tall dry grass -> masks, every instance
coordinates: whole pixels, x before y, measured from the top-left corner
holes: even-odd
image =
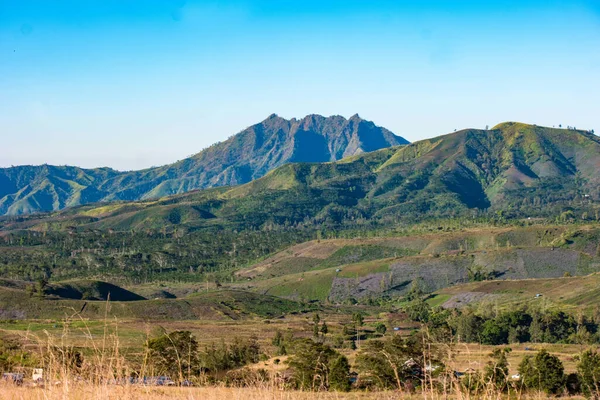
[[[223,385],[209,385],[205,379],[195,377],[195,382],[203,386],[187,387],[166,387],[146,385],[128,380],[133,376],[142,377],[155,375],[147,351],[133,355],[123,353],[118,332],[119,322],[105,317],[101,336],[94,335],[86,322],[76,311],[64,321],[62,335],[54,336],[45,331],[42,335],[27,334],[26,338],[36,347],[39,358],[38,366],[44,369],[44,381],[37,385],[27,379],[22,387],[4,382],[0,383],[0,399],[33,400],[51,400],[68,399],[79,400],[118,399],[135,400],[139,399],[200,400],[225,399],[255,400],[354,399],[417,399],[428,400],[455,399],[460,400],[483,399],[547,399],[546,395],[539,393],[523,393],[519,391],[511,391],[507,394],[499,391],[490,383],[475,395],[465,389],[452,372],[435,378],[426,373],[422,388],[416,392],[396,391],[338,393],[334,392],[300,392],[285,389],[285,385],[275,372],[271,371],[267,379],[261,379],[256,375],[249,374],[247,380],[241,383],[241,387],[227,387]],[[79,363],[76,356],[77,352],[72,343],[74,321],[83,326],[76,333],[84,336],[87,350],[83,362]],[[448,346],[440,350],[444,353],[444,361],[451,367],[456,354],[456,347]],[[424,355],[426,362],[431,364],[436,357],[428,344]],[[185,371],[180,371],[179,380],[186,378]]]
[[[417,400],[476,399],[489,400],[512,399],[530,400],[555,399],[542,393],[524,394],[520,396],[508,395],[497,392],[488,392],[475,396],[460,392],[448,393],[417,393],[409,394],[396,391],[374,392],[370,393],[360,392],[341,393],[331,392],[309,392],[287,391],[274,388],[264,387],[230,388],[217,386],[184,388],[178,387],[151,387],[127,385],[123,386],[94,385],[74,383],[67,386],[55,386],[43,388],[25,387],[18,387],[10,385],[0,386],[0,400],[91,400],[111,399],[138,400],[146,399],[155,400],[290,400],[359,400],[376,399],[381,400],[412,399]]]

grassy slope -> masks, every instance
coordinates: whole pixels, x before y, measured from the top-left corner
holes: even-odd
[[[105,317],[165,320],[194,320],[199,319],[222,320],[234,320],[252,317],[275,317],[289,312],[300,311],[304,308],[295,302],[270,296],[236,290],[226,290],[196,294],[183,299],[162,299],[131,301],[115,301],[111,302],[44,298],[31,297],[23,290],[16,288],[0,287],[0,319],[58,319],[71,315],[79,315],[84,318],[95,319],[101,319]]]
[[[404,237],[313,241],[291,247],[255,265],[238,272],[238,276],[247,281],[237,286],[256,291],[296,299],[341,301],[349,297],[357,298],[387,294],[403,294],[409,287],[412,280],[421,277],[426,290],[433,291],[468,280],[468,268],[480,268],[486,271],[495,271],[498,275],[497,279],[514,279],[560,277],[567,273],[574,275],[584,275],[600,270],[600,260],[595,254],[600,231],[597,227],[581,227],[577,229],[569,229],[565,227],[535,226],[526,228],[480,229],[466,231]]]
[[[94,202],[122,200],[129,201],[162,197],[208,187],[242,184],[264,175],[269,171],[288,162],[325,162],[339,159],[344,156],[407,143],[404,139],[357,116],[348,120],[339,116],[328,117],[309,116],[302,120],[288,121],[274,115],[260,123],[252,126],[225,141],[214,145],[193,156],[172,164],[138,171],[120,172],[105,168],[92,169],[64,166],[23,166],[0,169],[0,214],[17,215],[43,211],[51,211]]]
[[[432,300],[432,305],[456,306],[460,307],[469,304],[493,304],[498,307],[507,309],[522,305],[537,305],[548,309],[553,308],[567,309],[571,311],[591,311],[596,308],[600,299],[600,274],[596,273],[587,276],[569,277],[546,279],[534,279],[474,282],[443,289],[436,293]],[[485,295],[472,297],[472,293]],[[535,298],[538,293],[541,297]]]
[[[582,131],[563,130],[516,123],[503,123],[489,131],[465,130],[399,147],[395,147],[351,157],[334,163],[287,164],[248,184],[220,190],[208,190],[161,199],[157,201],[132,203],[126,207],[108,208],[104,205],[79,208],[52,216],[37,224],[39,229],[64,229],[66,225],[79,225],[86,228],[157,229],[171,225],[195,227],[216,225],[238,227],[245,224],[261,225],[266,221],[282,223],[302,222],[308,217],[319,221],[366,218],[388,220],[456,215],[471,208],[506,210],[525,207],[528,213],[560,214],[566,205],[572,207],[575,203],[593,208],[589,201],[600,200],[598,168],[600,164],[600,138]]]

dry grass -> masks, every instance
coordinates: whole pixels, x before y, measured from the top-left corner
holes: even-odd
[[[386,399],[397,398],[395,393],[378,393],[374,394],[354,393],[349,394],[329,393],[312,393],[288,391],[273,389],[205,387],[197,388],[177,388],[171,387],[165,388],[124,386],[87,386],[80,385],[67,388],[60,387],[45,389],[34,388],[2,387],[0,394],[0,399],[30,400],[46,400],[71,399],[76,400],[109,399],[126,399],[130,400],[145,399],[157,399],[184,400],[198,399],[205,400],[218,399],[261,400],[314,399]]]
[[[162,400],[215,400],[219,399],[236,400],[354,400],[379,399],[383,400],[408,399],[436,400],[447,399],[467,400],[474,399],[503,399],[509,397],[496,393],[490,393],[477,397],[461,393],[452,394],[442,393],[424,393],[408,394],[391,391],[371,393],[359,392],[346,393],[328,392],[309,392],[285,391],[274,388],[237,388],[215,387],[184,388],[172,387],[163,388],[132,386],[101,386],[70,385],[47,388],[40,388],[5,386],[0,386],[0,400],[85,400],[116,399],[139,400],[143,399]],[[509,398],[524,400],[538,400],[554,398],[540,393],[517,396],[513,395]]]
[[[61,330],[51,334],[45,330],[24,333],[30,349],[35,350],[40,354],[38,367],[44,367],[45,387],[33,387],[31,380],[26,380],[24,387],[0,384],[0,399],[42,399],[46,400],[63,399],[175,399],[241,399],[245,400],[264,399],[417,399],[502,399],[507,397],[493,388],[484,390],[478,397],[460,391],[464,390],[452,376],[440,378],[444,388],[433,389],[433,380],[424,382],[423,391],[409,395],[405,393],[391,391],[371,393],[362,392],[342,393],[283,391],[284,385],[277,375],[285,368],[283,363],[275,365],[272,360],[259,362],[248,369],[265,369],[269,374],[269,379],[248,377],[242,389],[220,386],[174,387],[145,386],[138,384],[119,385],[113,382],[124,382],[130,376],[155,376],[147,353],[138,347],[136,353],[138,362],[133,364],[126,353],[129,347],[124,347],[120,333],[123,326],[119,321],[106,319],[95,326],[75,315],[64,323]],[[246,329],[270,339],[275,329],[287,328],[307,333],[307,316],[298,317],[284,322],[279,320],[268,324],[256,320],[253,329],[248,328],[247,321],[238,325],[221,323],[198,325],[198,333],[203,332],[201,343],[231,335],[233,326]],[[461,371],[470,367],[480,371],[487,362],[494,346],[459,345],[439,345],[447,355],[446,363],[450,371],[456,370]],[[568,345],[520,345],[514,345],[509,360],[511,373],[515,373],[518,363],[526,353],[532,353],[524,347],[530,346],[538,350],[543,347],[560,357],[565,364],[567,372],[574,371],[573,355],[584,349],[580,346]],[[87,350],[84,362],[75,371],[71,366],[69,351],[73,351],[75,342]],[[513,391],[510,398],[521,399],[547,399],[546,395],[517,393]],[[150,335],[151,326],[144,325],[129,327],[143,332],[143,336]],[[340,324],[345,317],[331,318],[331,326],[340,329]],[[182,321],[169,328],[184,329],[189,322]],[[346,349],[344,352],[352,362],[356,353]],[[72,329],[75,322],[82,324],[78,328]],[[199,379],[198,384],[205,385],[207,381]],[[179,381],[186,377],[180,372]]]

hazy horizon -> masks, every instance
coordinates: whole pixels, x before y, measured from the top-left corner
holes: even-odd
[[[600,39],[600,3],[591,0],[565,1],[439,1],[309,1],[298,3],[271,1],[238,1],[220,2],[160,0],[122,2],[115,0],[82,2],[71,0],[54,3],[38,0],[4,0],[0,6],[0,118],[3,150],[0,154],[0,167],[29,164],[75,165],[88,168],[105,166],[120,170],[133,170],[175,162],[233,135],[275,113],[289,120],[311,114],[351,116],[356,113],[412,142],[466,128],[482,128],[510,120],[547,126],[570,125],[582,129],[598,129],[597,96],[600,91],[600,53],[596,50]]]
[[[57,163],[51,163],[45,162],[34,164],[22,164],[0,165],[0,168],[5,168],[30,165],[37,166],[45,165],[64,166],[70,166],[79,167],[87,169],[104,168],[109,168],[123,172],[147,169],[172,164],[194,155],[215,144],[225,141],[230,137],[239,133],[255,124],[253,124],[243,128],[231,135],[222,139],[212,143],[185,156],[178,159],[171,160],[161,164],[155,164],[138,168],[122,169],[116,168],[110,165],[105,165],[85,166],[73,164]],[[500,121],[496,123],[485,125],[490,128],[505,122],[513,122],[529,124],[534,124],[523,121],[506,120],[508,121]],[[454,130],[441,133],[426,137],[420,138],[414,141],[426,139],[453,133]],[[310,114],[300,117],[296,116],[292,117],[286,117],[275,113],[271,113],[288,120],[294,119],[298,120],[303,118]],[[455,130],[474,129],[483,129],[486,127],[480,127],[468,126],[459,128]],[[393,131],[391,132],[406,139],[412,143],[413,141]],[[551,126],[536,124],[540,126],[559,128],[558,124]],[[339,114],[333,114],[331,115],[321,115],[326,117],[339,116]],[[353,113],[358,115],[365,120],[370,120],[357,113]],[[267,118],[263,118],[255,123],[259,123],[265,120]],[[348,119],[352,116],[346,116],[342,115],[344,118]],[[380,126],[376,121],[370,121]],[[562,126],[562,129],[567,129],[567,126]],[[578,129],[586,130],[583,128],[575,127]],[[316,113],[312,113],[312,115],[320,115]],[[382,126],[384,128],[389,129],[388,127]],[[599,134],[595,132],[597,136]]]

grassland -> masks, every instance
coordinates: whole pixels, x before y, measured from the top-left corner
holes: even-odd
[[[76,385],[68,388],[60,387],[43,390],[41,389],[10,387],[0,391],[0,399],[5,400],[62,400],[66,398],[77,400],[121,399],[140,400],[144,399],[155,400],[215,400],[227,399],[242,400],[365,400],[369,399],[386,400],[395,400],[400,398],[409,400],[446,398],[445,399],[466,398],[467,394],[451,395],[437,395],[430,393],[420,394],[400,394],[396,391],[371,393],[360,392],[344,393],[283,391],[278,388],[238,388],[216,387],[188,388],[153,388],[101,386],[97,387],[91,386]],[[522,394],[517,398],[525,400],[540,400],[556,398],[540,393],[526,395]],[[497,393],[490,393],[482,396],[481,399],[497,400],[508,398]],[[583,399],[583,397],[570,397],[574,399]]]
[[[398,399],[398,392],[358,393],[343,393],[283,391],[278,388],[267,387],[263,388],[238,388],[216,387],[186,388],[127,387],[103,386],[91,386],[76,385],[67,389],[63,387],[46,389],[24,388],[13,387],[3,388],[0,392],[0,400],[62,400],[66,398],[74,400],[123,399],[139,400],[143,399],[158,400],[219,400],[223,399],[242,400],[355,400],[377,399],[386,400]],[[421,395],[402,396],[407,399],[424,399]],[[537,400],[545,397],[536,397]]]
[[[236,290],[211,291],[203,293],[199,293],[180,299],[160,299],[108,302],[104,301],[70,300],[51,298],[42,298],[28,295],[25,291],[17,289],[0,287],[0,319],[8,320],[59,319],[76,314],[88,319],[117,318],[157,320],[196,320],[201,319],[224,320],[234,320],[252,317],[275,317],[291,312],[299,312],[309,308],[291,300]]]
[[[433,296],[432,304],[451,306],[464,306],[468,304],[486,306],[493,306],[502,309],[509,309],[521,305],[532,305],[545,309],[558,309],[572,312],[582,312],[590,313],[599,307],[600,295],[600,274],[595,273],[586,276],[545,279],[505,280],[475,282],[442,289]],[[481,294],[481,296],[468,296],[473,294]]]
[[[236,273],[245,283],[236,283],[234,287],[295,299],[341,302],[347,299],[403,295],[413,280],[420,279],[426,291],[432,292],[467,282],[470,278],[470,271],[479,270],[489,273],[498,281],[537,278],[557,278],[565,275],[584,276],[600,270],[600,258],[597,254],[597,248],[600,241],[600,229],[594,226],[582,226],[574,228],[563,226],[537,226],[524,227],[467,229],[459,231],[377,238],[316,240],[293,246]]]

